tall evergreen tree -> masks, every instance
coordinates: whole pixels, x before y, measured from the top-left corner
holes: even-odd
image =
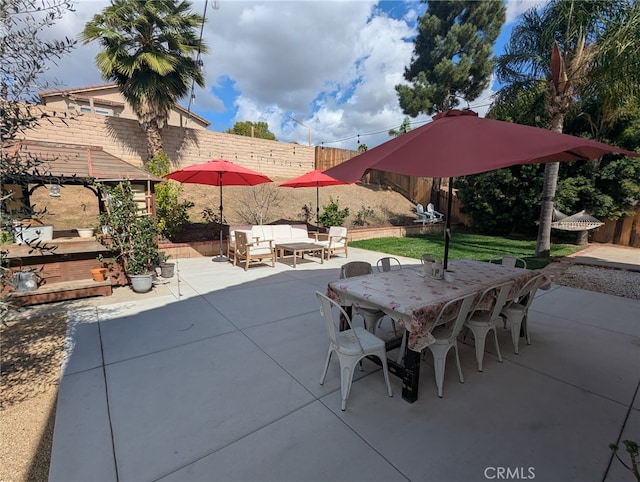
[[[198,63],[198,53],[207,53],[207,46],[201,43],[198,34],[204,21],[203,17],[191,11],[191,2],[176,0],[112,0],[110,5],[86,24],[82,35],[84,42],[98,41],[104,49],[96,55],[96,63],[104,79],[116,82],[122,94],[135,112],[147,135],[147,162],[162,150],[161,131],[178,100],[189,94],[192,82],[204,88],[204,76]]]
[[[505,8],[502,0],[476,1],[455,1],[429,1],[426,12],[419,20],[419,32],[415,40],[414,54],[410,65],[405,70],[404,78],[412,85],[399,84],[395,87],[404,113],[414,117],[422,113],[429,115],[456,107],[459,103],[458,96],[470,101],[476,99],[487,86],[494,67],[492,53],[493,47],[505,19]]]
[[[538,91],[540,82],[546,83],[545,102],[546,118],[541,121],[552,130],[562,133],[566,115],[579,105],[582,98],[597,98],[608,106],[602,108],[612,113],[622,106],[628,97],[635,98],[638,92],[640,66],[637,39],[640,28],[640,5],[632,0],[552,0],[540,11],[532,9],[523,14],[518,25],[514,28],[504,54],[498,58],[498,77],[506,86],[500,91],[498,101],[507,102],[520,95],[523,90],[531,92]],[[559,163],[547,163],[545,169],[536,255],[550,256],[550,236],[554,199],[558,181]]]

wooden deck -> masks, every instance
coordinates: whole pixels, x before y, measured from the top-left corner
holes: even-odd
[[[81,280],[53,283],[38,287],[36,290],[25,292],[11,292],[13,303],[17,306],[25,306],[51,302],[69,300],[94,296],[110,296],[112,293],[112,286],[109,280],[98,282],[92,280]]]
[[[28,270],[36,272],[39,278],[38,289],[27,292],[6,291],[2,294],[11,293],[16,305],[22,306],[94,296],[107,296],[112,294],[112,286],[126,285],[128,281],[118,264],[114,264],[110,267],[107,280],[102,282],[94,282],[91,275],[91,269],[103,267],[98,258],[101,254],[107,262],[111,260],[111,253],[108,248],[97,242],[94,238],[86,239],[75,237],[60,237],[41,245],[44,251],[25,245],[14,244],[1,246],[1,250],[6,251],[5,259],[12,271]]]

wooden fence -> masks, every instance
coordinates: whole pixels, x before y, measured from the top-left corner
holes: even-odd
[[[618,219],[617,221],[605,220],[605,224],[597,229],[591,238],[593,242],[606,243],[611,243],[624,246],[636,247],[640,247],[640,208],[636,208],[635,216],[630,216]]]

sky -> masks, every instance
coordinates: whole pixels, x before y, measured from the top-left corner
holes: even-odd
[[[418,17],[424,13],[426,5],[415,0],[393,1],[349,0],[244,1],[234,0],[207,0],[191,2],[195,12],[206,17],[202,38],[210,50],[203,57],[206,87],[195,89],[195,102],[181,98],[180,104],[211,122],[210,130],[224,132],[239,121],[265,121],[278,140],[307,145],[310,137],[312,145],[357,149],[360,142],[372,148],[389,139],[388,130],[399,128],[405,116],[399,106],[395,85],[405,82],[403,74],[411,59]],[[56,84],[59,89],[104,84],[94,60],[100,48],[97,42],[79,44],[71,54],[51,66],[42,79]],[[78,37],[86,22],[108,5],[109,1],[81,0],[75,2],[75,12],[68,12],[45,36],[53,38]],[[517,17],[526,10],[539,4],[538,0],[506,0],[507,19],[493,52],[500,54]],[[497,82],[492,81],[491,86],[469,106],[481,115],[487,111]],[[429,117],[420,116],[411,120],[413,128],[428,122]]]

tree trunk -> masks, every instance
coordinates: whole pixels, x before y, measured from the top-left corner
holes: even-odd
[[[584,230],[582,231],[578,231],[576,237],[576,244],[579,245],[587,245],[588,243],[588,230]]]
[[[550,238],[553,209],[553,201],[557,186],[559,166],[559,162],[554,162],[545,164],[543,187],[540,214],[540,221],[536,249],[536,257],[550,257]]]
[[[161,134],[161,130],[156,122],[152,121],[148,123],[146,130],[147,140],[147,158],[144,163],[145,167],[149,160],[153,158],[157,154],[162,151],[163,147],[162,139]]]
[[[545,164],[542,194],[539,228],[538,232],[536,248],[536,256],[548,258],[550,256],[551,232],[551,227],[554,205],[554,199],[558,182],[559,162],[554,162]],[[552,123],[551,130],[562,134],[564,117],[564,113],[558,113],[552,117]]]

